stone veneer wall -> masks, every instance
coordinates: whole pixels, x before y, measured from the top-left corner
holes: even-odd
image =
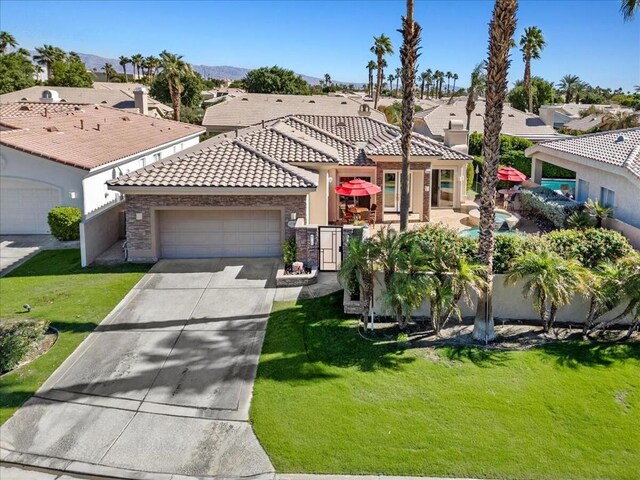
[[[231,208],[264,207],[284,208],[285,222],[285,239],[295,235],[295,229],[290,223],[291,214],[295,213],[298,219],[304,219],[306,215],[306,195],[148,195],[137,195],[127,194],[126,199],[126,225],[128,250],[132,261],[155,261],[158,259],[148,254],[137,256],[135,252],[152,252],[152,235],[151,212],[153,208],[172,207],[227,207]],[[136,220],[136,213],[142,214],[142,220]]]
[[[375,203],[377,204],[376,219],[376,223],[382,223],[384,207],[383,201],[384,185],[384,170],[401,170],[401,163],[395,162],[376,162],[376,183],[381,188],[381,192],[375,195]],[[423,216],[422,221],[430,221],[431,204],[430,197],[431,173],[424,173],[423,192],[422,190],[423,202]],[[425,172],[426,169],[431,169],[431,162],[410,162],[410,171],[420,171]],[[425,187],[429,186],[428,192]]]

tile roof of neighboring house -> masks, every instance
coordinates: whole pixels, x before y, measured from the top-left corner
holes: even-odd
[[[595,128],[601,125],[604,114],[592,114],[594,115],[589,115],[583,118],[575,118],[568,122],[563,125],[562,129],[581,132],[585,132],[593,128]]]
[[[286,166],[260,153],[239,141],[229,139],[223,142],[219,142],[209,145],[205,142],[185,152],[181,152],[173,157],[120,177],[107,183],[113,186],[182,187],[288,188],[309,188],[315,186],[315,182]]]
[[[543,152],[547,153],[562,152],[605,164],[623,168],[632,174],[636,179],[640,181],[640,127],[628,129],[590,134],[559,140],[541,143],[527,149],[526,154],[529,155],[534,152]]]
[[[135,155],[162,145],[198,135],[204,131],[202,127],[170,120],[148,117],[140,114],[103,106],[62,103],[53,104],[20,102],[18,103],[0,104],[0,126],[5,130],[0,132],[0,144],[33,154],[54,161],[87,170],[121,159]]]
[[[52,87],[36,86],[0,95],[0,103],[20,102],[22,101],[39,102],[44,90],[54,90],[58,93],[62,103],[83,104],[94,104],[103,105],[130,111],[138,111],[134,104],[133,90],[144,85],[133,83],[116,83],[94,82],[93,88],[60,87],[56,86]],[[173,109],[150,97],[148,97],[148,106],[150,110],[156,110],[164,116],[170,115]]]
[[[227,131],[242,128],[262,122],[291,115],[303,114],[310,115],[343,115],[352,116],[357,115],[360,109],[365,102],[342,96],[314,95],[289,95],[245,93],[233,97],[229,96],[222,97],[224,100],[206,109],[202,125],[213,131]],[[371,108],[370,117],[385,121],[384,114]]]
[[[108,182],[113,187],[210,187],[267,188],[312,187],[317,184],[317,175],[298,166],[306,163],[311,167],[323,164],[370,166],[376,164],[366,155],[399,156],[400,130],[396,127],[364,117],[333,116],[329,117],[298,115],[270,121],[264,126],[253,126],[234,134],[230,133],[214,137],[188,150],[167,159]],[[413,149],[415,155],[424,155],[469,161],[471,157],[418,134],[413,134]]]
[[[594,107],[603,111],[615,112],[620,111],[631,113],[634,109],[613,104],[586,104],[567,103],[561,104],[546,105],[557,111],[573,118],[579,118],[581,112],[591,107]]]
[[[518,110],[506,104],[503,110],[503,120],[502,134],[523,137],[534,141],[554,139],[564,137],[554,130],[552,126],[545,125],[539,116]],[[466,100],[459,100],[450,105],[445,104],[416,113],[415,118],[424,121],[431,137],[438,139],[444,139],[444,131],[448,126],[450,120],[455,119],[462,120],[466,126]],[[484,132],[484,121],[485,101],[478,100],[474,111],[471,116],[470,132]]]

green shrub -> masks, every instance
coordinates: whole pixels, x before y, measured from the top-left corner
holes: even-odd
[[[612,230],[589,228],[583,231],[577,230],[561,230],[548,233],[544,237],[550,249],[565,259],[574,258],[586,267],[592,268],[605,261],[610,261],[614,262],[618,259],[630,254],[633,250],[626,238],[621,234]]]
[[[523,151],[512,150],[501,154],[500,162],[505,165],[511,166],[515,168],[528,176],[531,176],[531,159],[525,156]],[[545,178],[571,179],[575,179],[575,172],[547,163],[543,163],[542,172],[542,177]]]
[[[0,327],[0,372],[5,372],[15,368],[24,357],[33,347],[34,344],[39,340],[49,327],[49,323],[36,320],[18,320],[14,322],[6,321]]]
[[[510,269],[512,261],[516,258],[528,252],[533,251],[539,242],[538,237],[527,236],[523,235],[496,235],[495,240],[493,267],[494,273],[501,274],[505,273]]]
[[[471,261],[475,260],[477,256],[477,240],[472,238],[465,237],[461,237],[457,231],[443,224],[427,224],[411,233],[411,242],[416,242],[423,251],[440,251],[444,248],[457,254],[465,257]]]
[[[523,210],[532,212],[542,216],[548,220],[557,228],[564,228],[569,216],[582,208],[581,204],[545,187],[522,188],[520,195],[520,200]]]
[[[471,162],[467,164],[467,175],[466,190],[468,191],[472,189],[474,180],[475,170],[474,164],[475,163]]]
[[[285,241],[283,245],[283,260],[286,268],[290,268],[296,260],[297,254],[297,246],[295,237],[291,237]]]
[[[48,223],[51,230],[51,234],[57,239],[61,241],[66,241],[77,240],[80,238],[79,225],[82,219],[82,214],[80,209],[75,207],[59,206],[50,210],[48,214]]]
[[[527,148],[533,145],[529,140],[519,137],[503,135],[500,135],[500,153],[503,154],[510,151],[523,151]],[[478,156],[482,155],[483,139],[483,134],[478,132],[472,132],[469,137],[469,154],[473,156]]]

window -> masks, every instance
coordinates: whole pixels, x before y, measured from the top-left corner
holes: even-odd
[[[611,190],[601,186],[600,199],[600,203],[604,206],[613,208],[615,205],[615,191]]]
[[[579,179],[578,181],[577,200],[579,202],[585,202],[588,200],[589,196],[589,186],[590,186],[589,182],[585,181],[586,180]]]

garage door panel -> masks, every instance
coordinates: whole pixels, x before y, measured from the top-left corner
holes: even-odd
[[[54,207],[60,204],[60,194],[57,189],[41,183],[23,180],[1,178],[0,183],[0,234],[46,234],[50,232],[47,220],[48,212]]]
[[[282,235],[281,230],[281,212],[277,210],[171,210],[158,212],[161,256],[165,258],[247,257],[281,256]]]

